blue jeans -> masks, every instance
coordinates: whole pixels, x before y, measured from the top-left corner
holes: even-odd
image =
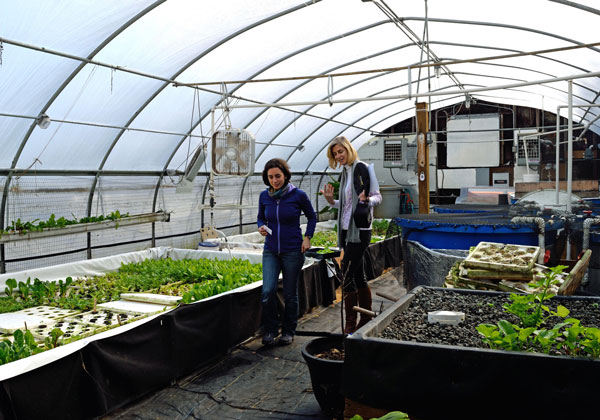
[[[262,304],[262,316],[265,333],[272,333],[276,335],[278,331],[280,320],[277,295],[279,273],[283,272],[283,291],[284,305],[283,315],[281,320],[282,326],[282,334],[294,335],[296,330],[298,315],[298,282],[305,256],[300,250],[291,252],[286,252],[278,254],[265,249],[263,252],[263,281],[261,298]]]

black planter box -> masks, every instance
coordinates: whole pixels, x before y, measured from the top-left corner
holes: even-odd
[[[545,355],[536,353],[513,352],[382,339],[377,337],[424,287],[417,287],[383,313],[345,340],[345,359],[343,373],[343,393],[346,398],[373,407],[407,412],[411,417],[419,420],[438,419],[555,419],[596,418],[598,411],[597,397],[600,390],[600,360]],[[459,290],[460,293],[477,294],[504,294],[499,292]],[[563,299],[584,299],[600,303],[600,297],[559,297]],[[456,293],[457,289],[436,289]]]

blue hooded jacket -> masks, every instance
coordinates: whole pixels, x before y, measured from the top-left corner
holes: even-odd
[[[300,227],[300,217],[303,212],[307,219],[307,224],[305,236],[312,237],[315,229],[317,218],[311,203],[306,193],[290,184],[291,189],[278,200],[273,198],[269,194],[267,189],[260,193],[259,200],[257,222],[259,228],[264,225],[268,226],[273,232],[265,237],[265,248],[272,252],[277,253],[296,251],[300,251],[303,239]]]

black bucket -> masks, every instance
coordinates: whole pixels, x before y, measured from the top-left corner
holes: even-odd
[[[302,349],[302,355],[308,366],[310,374],[313,391],[322,411],[326,414],[336,418],[343,418],[345,399],[341,391],[342,381],[343,361],[323,359],[315,357],[316,354],[322,353],[330,349],[335,348],[343,351],[343,335],[332,335],[332,336],[313,339],[305,344]]]

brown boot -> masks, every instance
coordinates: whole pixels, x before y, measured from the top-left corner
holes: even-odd
[[[359,306],[364,309],[371,311],[372,309],[372,297],[371,292],[368,286],[365,288],[359,288],[357,292],[358,294],[358,298]],[[360,313],[360,320],[356,328],[359,329],[371,320],[372,318],[371,316]]]
[[[353,311],[353,307],[357,305],[358,298],[358,294],[355,290],[354,292],[343,292],[344,305],[345,311],[345,319],[344,334],[349,334],[353,333],[356,329],[357,317],[357,312]]]

